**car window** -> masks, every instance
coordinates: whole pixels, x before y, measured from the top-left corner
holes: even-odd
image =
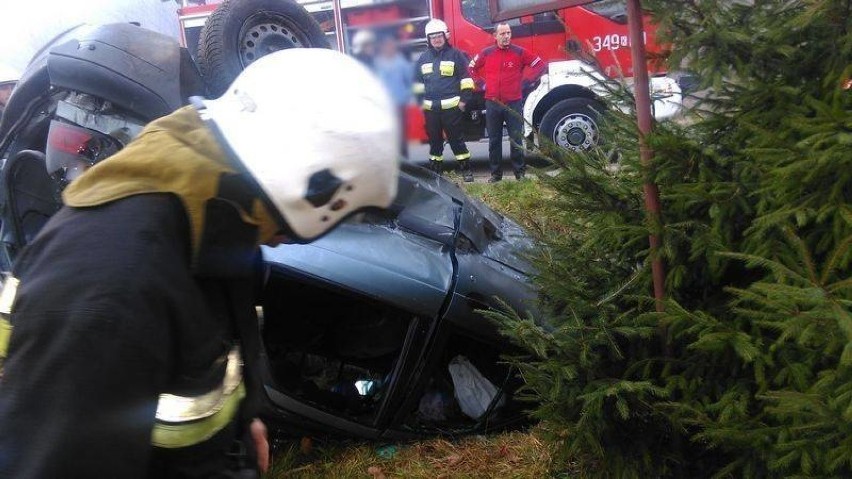
[[[626,3],[624,0],[603,0],[584,5],[584,8],[618,23],[626,24],[627,20]]]
[[[273,267],[262,298],[262,334],[273,380],[274,389],[309,406],[367,425],[375,425],[382,405],[387,397],[412,319],[412,315],[368,298],[309,281]]]
[[[415,397],[403,426],[406,430],[422,432],[462,433],[477,430],[499,429],[506,421],[519,416],[524,404],[517,400],[517,393],[522,384],[518,371],[506,365],[500,355],[509,351],[504,346],[482,342],[471,336],[452,332],[446,340],[436,344],[438,360],[426,373],[421,388],[414,393]]]
[[[495,25],[491,20],[491,16],[489,0],[462,0],[462,13],[465,18],[472,23],[483,29],[493,29]],[[506,22],[511,26],[521,25],[519,19],[513,19]]]

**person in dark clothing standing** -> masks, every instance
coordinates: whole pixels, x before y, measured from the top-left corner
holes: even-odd
[[[424,29],[430,46],[419,58],[415,65],[413,90],[422,100],[430,149],[429,167],[439,175],[443,170],[444,133],[466,182],[473,182],[473,176],[469,162],[471,156],[463,140],[462,117],[466,105],[470,100],[474,87],[473,79],[468,76],[468,59],[462,52],[449,45],[449,30],[444,22],[435,18],[428,22]]]
[[[122,150],[90,167],[63,191],[64,206],[21,253],[0,294],[0,477],[17,479],[52,478],[253,478],[268,465],[268,446],[262,424],[255,419],[262,391],[258,372],[259,340],[254,309],[259,246],[284,241],[308,242],[335,227],[343,219],[364,207],[387,207],[396,195],[398,171],[398,128],[391,99],[377,79],[356,60],[331,50],[298,48],[279,51],[258,59],[244,70],[220,99],[193,99],[193,104],[152,122]],[[235,461],[232,452],[240,441],[252,450],[258,461]],[[341,87],[337,78],[349,78],[352,87]]]
[[[502,130],[505,123],[510,139],[510,156],[515,176],[518,180],[524,177],[526,167],[521,148],[523,125],[522,107],[525,76],[528,69],[532,69],[532,74],[526,78],[530,81],[535,81],[544,73],[545,64],[539,57],[516,45],[511,44],[511,27],[506,23],[497,25],[494,34],[496,44],[484,49],[472,59],[469,66],[474,78],[484,81],[485,89],[487,130],[489,138],[489,158],[491,173],[490,183],[502,180]]]

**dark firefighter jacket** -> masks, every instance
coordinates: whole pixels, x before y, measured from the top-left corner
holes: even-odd
[[[66,206],[57,213],[19,257],[13,272],[19,283],[8,320],[11,330],[0,377],[0,478],[72,478],[217,477],[229,466],[226,455],[238,433],[239,416],[219,417],[219,424],[206,423],[190,431],[190,444],[182,444],[179,426],[164,436],[178,442],[152,448],[158,402],[163,393],[194,398],[222,385],[228,352],[241,337],[244,322],[254,319],[252,282],[258,244],[276,230],[265,211],[229,166],[215,141],[192,110],[182,109],[149,125],[126,149],[92,168],[66,190]],[[245,386],[251,399],[257,386],[256,378],[247,373]],[[243,422],[254,414],[248,401],[243,401]]]
[[[458,106],[459,102],[469,102],[474,88],[474,81],[468,74],[468,59],[463,53],[448,44],[440,50],[436,50],[430,46],[419,58],[414,66],[414,79],[413,90],[415,94],[422,98],[424,110],[437,110],[454,108]]]

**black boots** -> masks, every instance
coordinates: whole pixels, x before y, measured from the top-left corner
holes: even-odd
[[[465,182],[474,182],[474,176],[470,166],[470,160],[457,160],[459,171]],[[430,160],[428,164],[427,168],[437,174],[442,176],[443,170],[443,161],[435,160]]]
[[[458,162],[460,171],[463,177],[464,181],[469,183],[474,181],[474,177],[470,165],[470,160],[459,160]]]

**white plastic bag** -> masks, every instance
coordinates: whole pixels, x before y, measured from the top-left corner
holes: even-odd
[[[448,367],[454,386],[454,394],[463,413],[473,419],[479,419],[486,411],[498,392],[496,387],[478,371],[474,365],[464,356],[459,355],[451,360]],[[504,398],[501,398],[498,407],[504,403]]]

